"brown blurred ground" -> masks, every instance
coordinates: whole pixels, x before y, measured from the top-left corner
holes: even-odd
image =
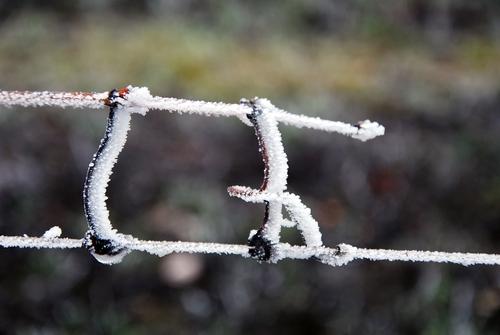
[[[387,135],[366,144],[336,135],[282,127],[290,163],[290,191],[301,194],[319,221],[328,246],[341,242],[370,247],[500,252],[500,5],[493,1],[303,1],[286,2],[156,1],[67,2],[58,0],[42,5],[35,1],[0,2],[0,85],[1,89],[64,90],[107,90],[129,84],[148,87],[157,95],[235,102],[242,97],[261,96],[290,111],[350,122],[368,118],[386,125]],[[452,265],[356,262],[338,269],[311,262],[286,261],[273,266],[237,258],[209,256],[173,256],[161,259],[141,254],[129,255],[121,265],[110,267],[98,264],[85,251],[0,250],[0,334],[498,334],[500,330],[500,273],[498,268],[482,266],[466,268]],[[146,238],[242,242],[261,221],[262,207],[227,198],[225,187],[232,184],[259,185],[262,169],[252,131],[237,120],[172,115],[153,111],[146,118],[134,117],[130,138],[118,164],[109,192],[112,221],[122,231]],[[105,126],[105,112],[40,108],[0,110],[0,233],[40,235],[51,226],[59,225],[67,236],[81,237],[85,230],[81,194],[85,171]],[[284,239],[301,242],[294,230],[287,230]]]

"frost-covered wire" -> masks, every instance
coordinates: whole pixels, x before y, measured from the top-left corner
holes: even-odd
[[[384,127],[375,122],[365,121],[353,125],[288,113],[273,106],[268,100],[258,99],[237,104],[217,103],[151,96],[147,88],[130,87],[105,93],[65,92],[14,92],[0,91],[0,106],[50,106],[100,109],[108,105],[111,109],[105,135],[89,167],[84,188],[84,210],[90,228],[83,239],[60,238],[61,232],[59,227],[52,227],[40,237],[16,236],[0,236],[0,247],[11,248],[56,248],[61,249],[86,247],[101,262],[108,264],[118,263],[127,253],[136,250],[160,256],[178,252],[236,255],[275,262],[285,259],[313,259],[332,266],[340,266],[357,259],[380,261],[446,262],[466,265],[481,264],[500,265],[500,255],[494,254],[442,252],[358,248],[347,244],[340,244],[333,248],[323,247],[318,224],[311,215],[310,209],[305,206],[298,195],[286,192],[288,164],[278,126],[279,122],[290,125],[340,133],[364,141],[384,134]],[[125,143],[132,113],[144,114],[151,109],[166,110],[170,112],[202,114],[208,116],[235,116],[254,127],[264,163],[264,182],[258,190],[242,186],[233,186],[228,189],[230,195],[238,197],[246,201],[266,204],[264,223],[260,230],[252,234],[249,245],[170,241],[143,241],[132,236],[118,233],[111,224],[106,203],[106,190],[114,164]],[[297,227],[304,237],[305,245],[295,246],[279,242],[281,226]],[[290,219],[283,218],[282,207],[287,211]]]
[[[228,188],[229,194],[249,202],[260,202],[265,204],[265,210],[264,221],[260,229],[251,232],[249,239],[249,244],[252,248],[250,252],[252,256],[260,260],[272,260],[276,255],[275,247],[280,241],[281,226],[291,226],[290,221],[300,230],[307,246],[322,246],[321,235],[318,224],[313,218],[309,209],[303,204],[298,196],[284,191],[287,187],[288,169],[288,160],[283,146],[281,134],[278,128],[278,123],[275,118],[276,108],[266,99],[255,98],[251,101],[243,99],[241,103],[252,107],[252,112],[247,115],[254,128],[258,143],[258,147],[264,164],[264,178],[261,186],[258,190],[242,186],[233,186]],[[284,205],[291,219],[286,221],[281,213]]]
[[[54,238],[40,237],[16,236],[0,236],[0,246],[4,248],[25,248],[46,249],[65,249],[82,248],[82,240],[80,239],[61,238],[59,237]]]
[[[346,244],[341,244],[339,247],[341,251],[347,255],[352,255],[353,259],[362,259],[374,261],[387,260],[385,261],[424,262],[453,263],[466,266],[479,264],[488,265],[500,265],[500,255],[496,254],[476,253],[445,252],[431,251],[405,250],[375,249],[358,248]]]
[[[56,92],[42,91],[38,92],[22,91],[0,91],[0,105],[9,107],[16,106],[30,107],[55,106],[64,108],[68,107],[75,108],[88,108],[97,109],[105,107],[105,100],[108,96],[108,92],[100,93],[76,92]]]
[[[277,244],[280,239],[280,233],[283,219],[282,210],[282,202],[279,196],[287,189],[288,165],[288,161],[284,149],[280,132],[278,128],[278,124],[273,115],[273,110],[268,108],[267,101],[263,99],[257,99],[250,101],[243,99],[240,104],[251,107],[251,111],[247,116],[254,128],[258,143],[259,150],[261,154],[264,165],[264,175],[262,185],[258,191],[279,195],[273,199],[269,198],[264,200],[265,206],[265,212],[263,224],[259,230],[252,232],[249,238],[249,244],[253,247],[250,254],[260,260],[269,260],[272,256],[272,245]]]
[[[84,184],[83,195],[84,212],[89,228],[83,243],[95,258],[104,263],[115,263],[121,261],[124,256],[129,253],[128,249],[122,247],[115,241],[122,237],[112,226],[106,204],[106,190],[116,161],[126,142],[128,132],[130,128],[131,112],[123,105],[128,90],[119,91],[113,90],[108,94],[107,103],[110,107],[106,130],[103,138],[89,165]]]
[[[236,116],[245,123],[250,125],[245,116],[251,112],[251,107],[243,104],[231,104],[219,102],[209,102],[165,97],[151,96],[146,88],[140,88],[143,93],[134,95],[134,100],[132,104],[144,110],[163,110],[183,114],[196,114],[208,116]],[[100,109],[107,105],[108,92],[100,93],[78,92],[58,92],[0,91],[0,105],[10,107],[15,106],[34,107],[47,106]],[[384,134],[385,128],[380,124],[366,120],[354,125],[341,122],[324,120],[320,118],[294,114],[276,108],[275,119],[281,123],[300,128],[309,128],[329,132],[335,132],[365,141]],[[129,85],[128,89],[137,89]]]
[[[374,249],[359,248],[348,244],[341,244],[333,248],[321,247],[296,246],[285,243],[280,243],[275,246],[277,253],[274,262],[289,259],[316,260],[331,266],[340,266],[345,265],[354,260],[420,262],[432,262],[457,264],[465,266],[478,265],[500,265],[500,254],[445,252],[406,250]],[[161,257],[174,253],[193,253],[227,255],[237,255],[245,258],[249,257],[249,246],[245,245],[201,242],[165,241],[147,241],[130,238],[123,241],[123,247],[131,250],[144,252]],[[82,248],[83,240],[58,237],[54,238],[19,236],[0,236],[0,247],[9,248],[61,249],[73,249]]]
[[[273,202],[282,204],[290,217],[290,220],[281,217],[281,227],[293,227],[297,226],[301,233],[307,246],[322,246],[322,236],[319,230],[319,224],[313,217],[309,208],[303,204],[299,196],[295,194],[287,192],[284,192],[280,194],[263,191],[257,189],[253,189],[249,187],[236,185],[228,187],[228,192],[230,196],[239,198],[247,202],[256,203],[266,203],[271,201]]]
[[[362,121],[355,125],[353,125],[341,122],[324,120],[320,118],[294,114],[285,111],[272,106],[275,111],[274,117],[276,121],[292,126],[300,128],[309,128],[322,131],[339,133],[345,135],[364,141],[383,135],[385,132],[385,128],[376,122],[372,122],[368,120]],[[245,116],[251,113],[250,106],[243,104],[229,104],[217,102],[194,101],[181,99],[169,98],[155,97],[150,100],[143,102],[145,106],[151,109],[164,110],[172,112],[194,114],[200,114],[208,116],[236,116],[245,121]]]
[[[106,203],[106,191],[114,167],[127,139],[127,134],[130,128],[131,114],[136,113],[145,114],[147,110],[137,104],[145,97],[149,96],[149,91],[141,88],[128,87],[120,90],[112,90],[104,101],[110,108],[105,134],[89,165],[84,184],[83,196],[84,210],[89,229],[85,237],[84,244],[96,259],[104,263],[119,263],[130,251],[123,247],[120,241],[129,237],[119,233],[113,227],[109,218],[109,213]]]

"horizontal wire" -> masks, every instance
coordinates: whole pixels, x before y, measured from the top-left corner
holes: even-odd
[[[373,249],[359,248],[346,244],[339,244],[336,248],[322,247],[313,247],[293,245],[285,243],[279,243],[275,245],[276,255],[271,261],[276,261],[288,259],[316,259],[323,263],[333,266],[344,265],[353,260],[390,261],[432,262],[460,264],[466,266],[483,264],[488,265],[500,265],[500,255],[496,254],[450,252],[407,250]],[[245,245],[202,242],[162,241],[141,240],[133,238],[121,246],[132,250],[145,252],[162,257],[174,253],[193,253],[206,254],[235,255],[249,258],[249,246]],[[82,248],[83,239],[33,237],[23,236],[0,236],[0,247],[9,248],[61,249],[69,249]]]
[[[104,108],[107,104],[108,92],[99,93],[85,92],[11,91],[0,91],[0,105],[11,107],[15,106],[32,107],[51,106],[65,108],[88,108],[95,109]],[[131,93],[126,97],[132,101],[135,107],[148,110],[162,110],[184,114],[195,114],[207,116],[235,116],[241,119],[246,123],[246,115],[252,111],[250,107],[243,104],[234,104],[218,102],[211,102],[154,96],[149,95],[149,90],[145,96],[143,90],[138,98],[133,96],[133,89],[130,85]],[[329,132],[335,132],[365,141],[384,134],[385,128],[376,122],[364,121],[356,125],[297,114],[293,114],[276,108],[275,113],[276,120],[283,124],[300,128],[307,128]]]

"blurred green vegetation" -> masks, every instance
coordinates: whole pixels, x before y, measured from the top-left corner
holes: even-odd
[[[391,26],[381,37],[362,33],[355,39],[339,36],[293,32],[267,31],[255,36],[250,32],[226,31],[225,24],[213,26],[179,19],[165,20],[160,17],[124,18],[115,15],[82,17],[76,22],[60,22],[52,15],[29,11],[8,19],[2,25],[2,38],[0,42],[0,66],[3,81],[14,89],[49,89],[64,90],[73,89],[102,90],[131,83],[148,85],[154,93],[217,99],[237,100],[244,95],[272,96],[284,100],[292,96],[327,96],[333,93],[365,104],[391,108],[429,109],[455,99],[476,97],[498,88],[500,79],[500,47],[485,35],[459,35],[444,47],[434,46],[415,33],[398,31],[398,26]],[[370,23],[373,18],[365,17],[362,21],[371,27],[381,25],[380,20]],[[410,87],[395,94],[401,83]]]

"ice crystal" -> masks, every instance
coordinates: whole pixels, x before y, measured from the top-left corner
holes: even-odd
[[[42,236],[44,238],[51,239],[56,238],[61,236],[62,232],[61,228],[58,226],[53,226],[45,232]]]

